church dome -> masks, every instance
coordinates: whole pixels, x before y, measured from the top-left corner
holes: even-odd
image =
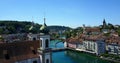
[[[44,22],[44,26],[43,24],[40,28],[40,30],[43,30],[47,28],[47,26]]]
[[[33,26],[32,25],[29,29],[30,30],[28,31],[33,30]]]

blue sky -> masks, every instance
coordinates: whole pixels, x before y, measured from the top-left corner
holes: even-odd
[[[35,23],[43,24],[43,18],[45,13],[46,21],[47,25],[57,25],[68,26],[73,28],[81,26],[84,24],[87,26],[94,26],[102,24],[103,19],[105,18],[107,22],[114,24],[120,24],[120,0],[0,0],[0,20],[12,20],[25,21],[29,21],[34,20]]]

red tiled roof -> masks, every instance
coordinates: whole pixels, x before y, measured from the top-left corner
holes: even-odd
[[[120,45],[120,37],[116,36],[112,36],[108,37],[109,38],[105,41],[109,44],[114,43]]]
[[[100,28],[86,28],[85,31],[88,32],[100,32]]]
[[[23,41],[23,42],[9,43],[1,43],[0,46],[0,63],[15,63],[13,62],[18,61],[32,58],[39,58],[39,56],[37,52],[37,49],[40,47],[39,42],[40,41]],[[5,55],[4,50],[6,50],[8,55],[9,55],[10,59],[6,60],[4,55],[4,53]],[[34,53],[31,48],[32,47],[36,53],[34,55]]]

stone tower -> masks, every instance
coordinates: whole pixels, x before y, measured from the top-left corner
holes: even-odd
[[[39,49],[40,55],[41,63],[52,63],[52,54],[50,46],[49,48],[50,41],[50,37],[49,32],[47,28],[47,26],[45,22],[45,17],[44,19],[44,23],[40,28],[40,51]]]
[[[50,42],[50,38],[49,31],[47,28],[47,26],[45,22],[45,17],[44,20],[44,24],[40,27],[39,31],[40,29],[40,33],[36,34],[31,33],[29,34],[28,35],[28,39],[34,41],[35,40],[39,40],[40,42],[40,46],[38,50],[39,55],[40,59],[40,63],[52,63],[52,52],[50,47],[49,46]],[[30,30],[33,30],[33,26],[31,26]]]

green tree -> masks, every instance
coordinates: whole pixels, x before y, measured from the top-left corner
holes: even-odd
[[[0,34],[3,34],[4,31],[3,28],[0,28]]]

